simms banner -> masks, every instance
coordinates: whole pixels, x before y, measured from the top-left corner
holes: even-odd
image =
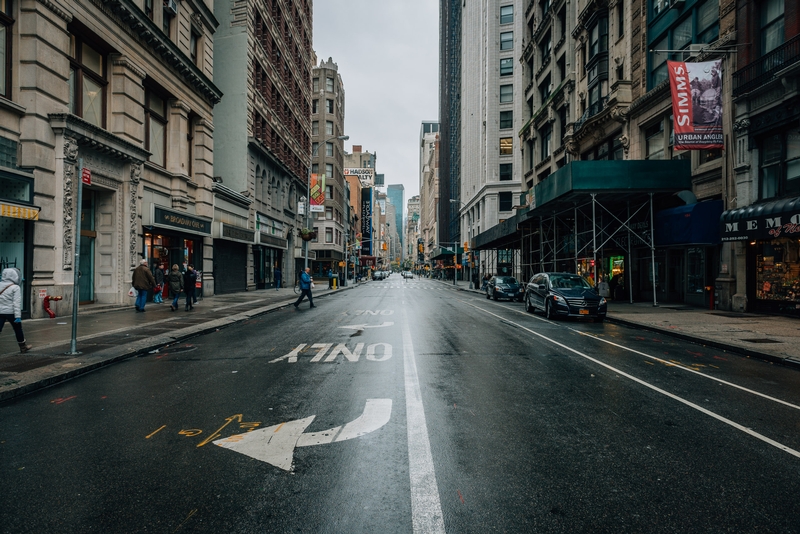
[[[318,176],[317,174],[311,174],[310,195],[310,212],[324,212],[325,192],[325,185],[326,175],[324,174]]]
[[[372,247],[372,188],[362,188],[361,223],[361,232],[362,236],[361,245],[361,252],[362,256],[371,256],[373,248]]]
[[[722,117],[722,97],[721,60],[703,63],[667,62],[670,82],[674,121],[674,150],[690,150],[723,148]]]

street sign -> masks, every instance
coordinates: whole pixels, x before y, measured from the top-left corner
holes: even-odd
[[[82,170],[81,179],[82,183],[87,185],[91,185],[92,184],[91,177],[91,170],[85,167]]]
[[[367,399],[363,413],[359,417],[343,426],[339,426],[318,432],[304,433],[305,429],[314,421],[315,415],[257,430],[252,431],[213,441],[216,445],[270,464],[286,471],[290,471],[292,467],[294,448],[299,447],[312,446],[344,441],[360,437],[379,429],[389,421],[391,415],[392,399]]]

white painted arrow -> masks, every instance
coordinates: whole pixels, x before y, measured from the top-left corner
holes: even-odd
[[[392,404],[392,399],[367,399],[362,415],[345,425],[318,432],[303,434],[304,430],[314,421],[315,415],[269,427],[212,441],[217,445],[268,463],[287,471],[291,470],[295,447],[311,446],[350,440],[372,432],[384,426],[390,419]]]
[[[358,325],[350,325],[340,326],[339,328],[362,330],[368,328],[377,328],[393,326],[394,322],[385,322],[379,325],[368,325],[364,324]]]

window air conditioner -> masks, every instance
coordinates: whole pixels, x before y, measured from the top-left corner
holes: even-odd
[[[702,52],[707,46],[706,44],[698,43],[692,43],[684,52],[685,56],[685,60],[689,60],[696,59]]]
[[[164,0],[164,4],[166,11],[170,12],[173,15],[177,15],[178,5],[177,0]]]

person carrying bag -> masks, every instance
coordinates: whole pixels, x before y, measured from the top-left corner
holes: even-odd
[[[31,345],[27,344],[25,338],[22,328],[21,319],[21,302],[22,298],[21,291],[19,284],[21,279],[19,270],[15,268],[5,268],[2,273],[2,281],[0,281],[0,333],[6,321],[10,322],[15,333],[16,337],[21,353],[25,353],[31,349]]]
[[[178,310],[178,302],[184,287],[183,276],[180,272],[177,264],[173,264],[170,272],[167,277],[167,283],[169,287],[169,292],[173,300],[170,306],[172,312]]]

